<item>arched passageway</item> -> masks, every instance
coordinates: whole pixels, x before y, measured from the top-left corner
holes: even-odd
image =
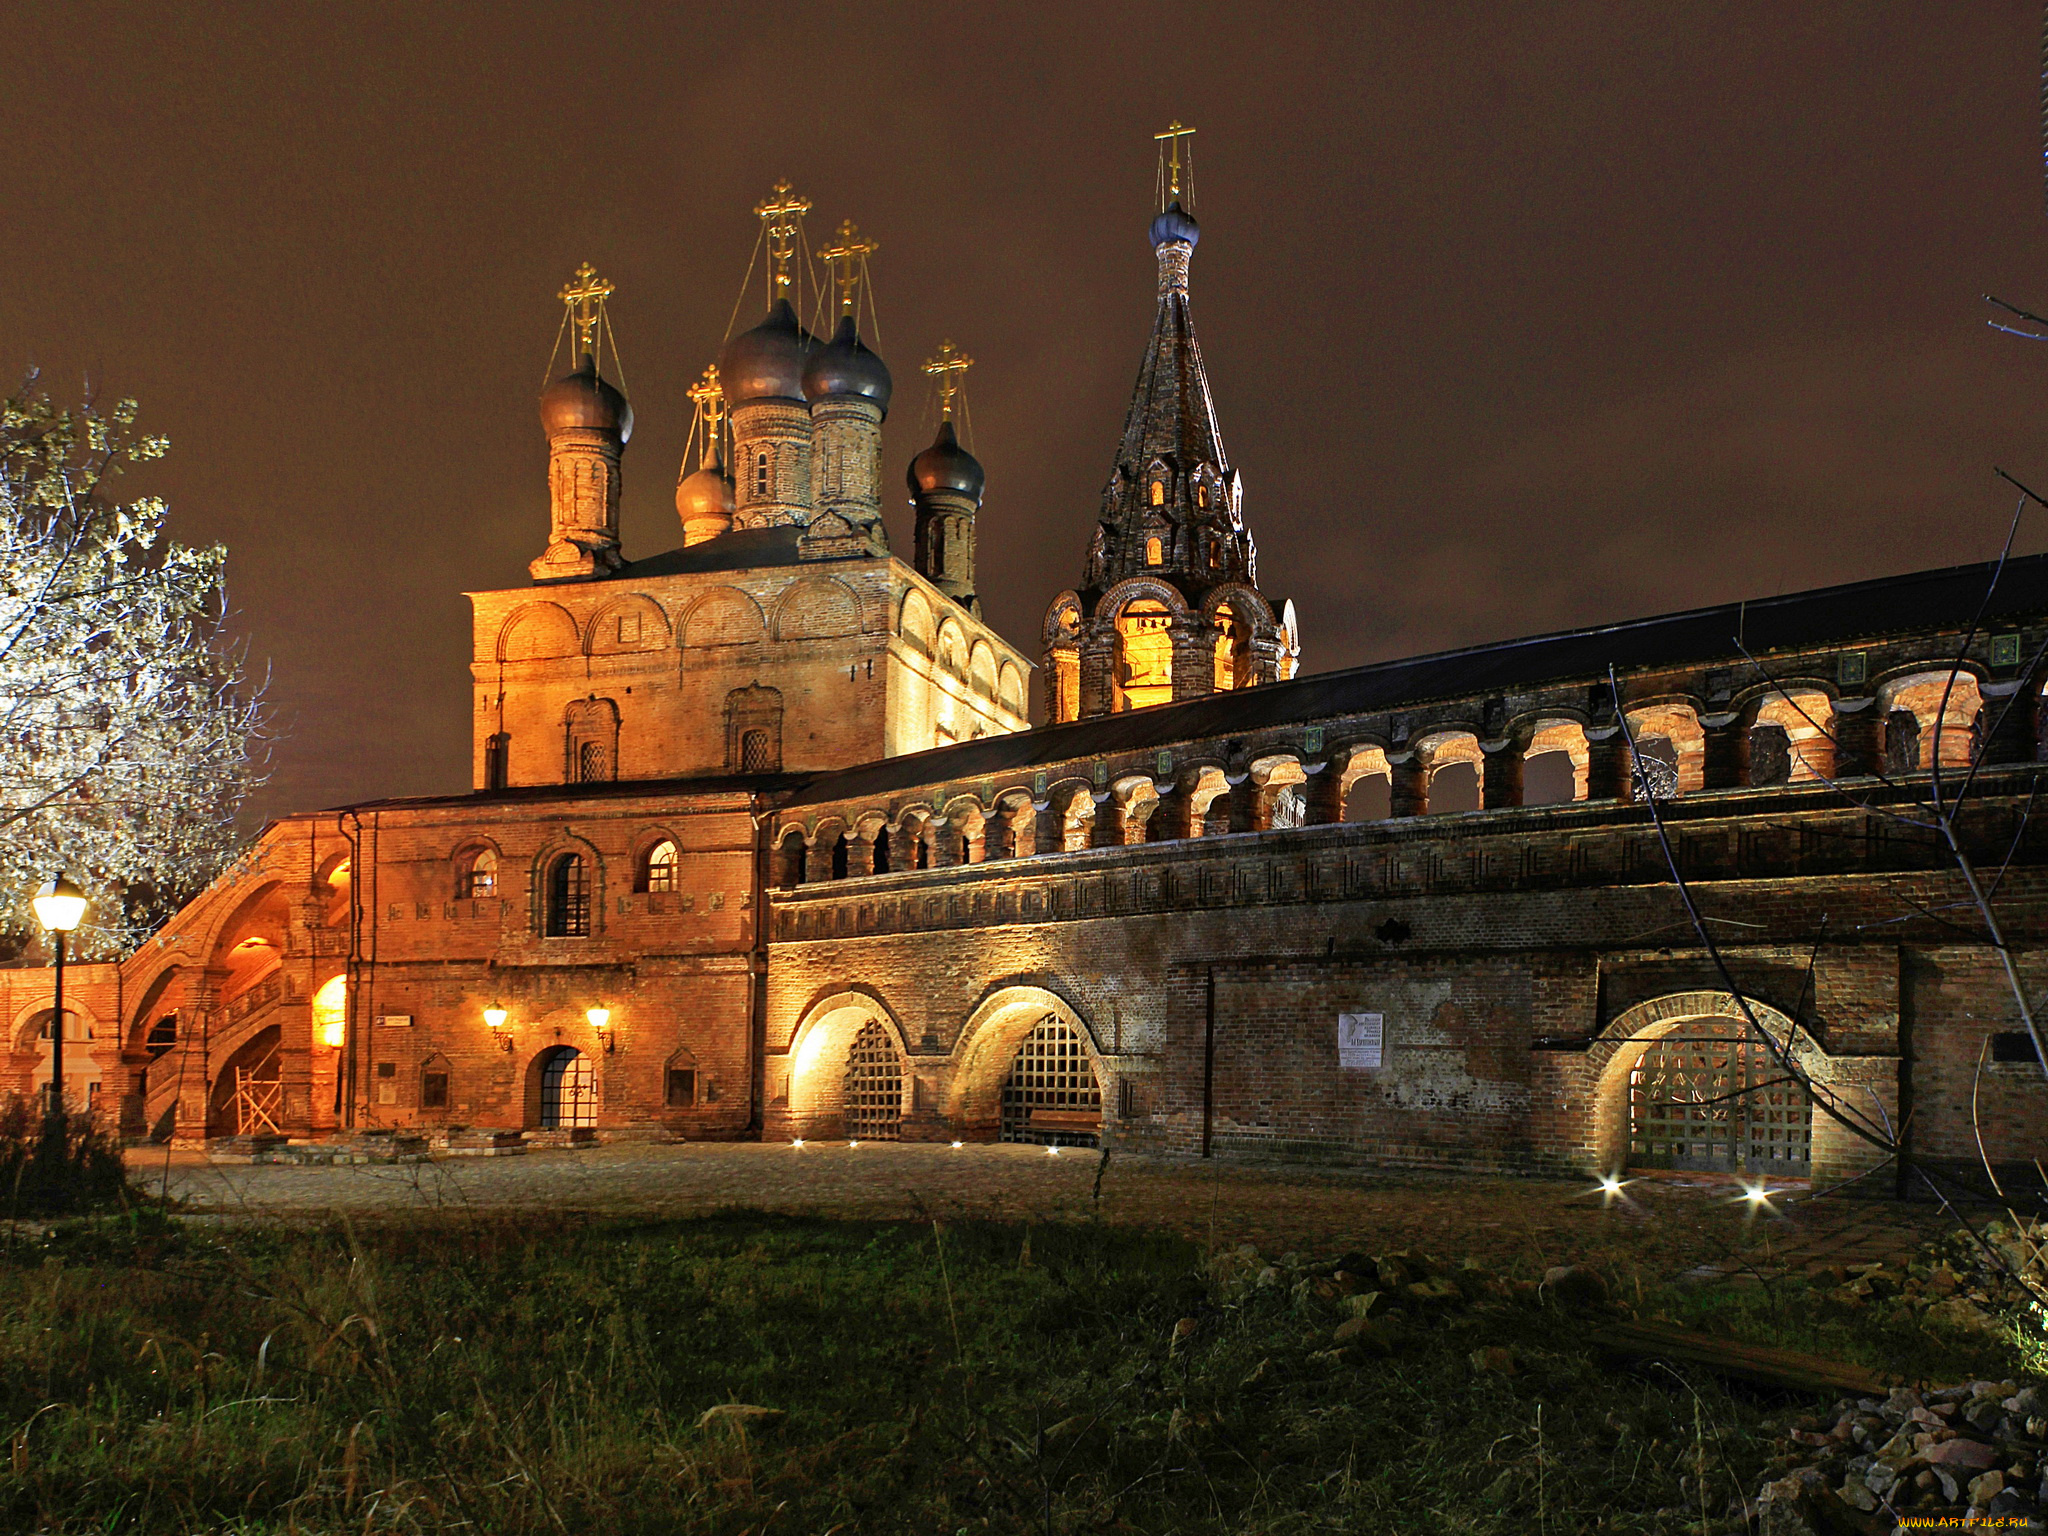
[[[1001,1088],[999,1140],[1055,1146],[1098,1146],[1101,1132],[1102,1102],[1100,1087],[1084,1043],[1077,1032],[1057,1015],[1047,1014],[1020,1040]]]
[[[903,1091],[903,1059],[885,1025],[870,1018],[857,1034],[850,1049],[842,1087],[843,1129],[849,1140],[896,1140],[900,1138]]]

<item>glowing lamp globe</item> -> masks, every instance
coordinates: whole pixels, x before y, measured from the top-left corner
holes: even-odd
[[[603,1007],[592,1007],[586,1011],[586,1018],[594,1029],[601,1031],[607,1028],[611,1015],[610,1010]]]
[[[483,1017],[488,1027],[494,1031],[504,1027],[508,1018],[508,1011],[501,1006],[493,1005],[483,1010]]]
[[[82,919],[88,901],[83,890],[65,875],[61,873],[42,887],[32,901],[38,919],[46,930],[53,932],[69,932],[74,930]]]

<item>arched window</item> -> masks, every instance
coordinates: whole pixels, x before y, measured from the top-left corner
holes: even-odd
[[[591,905],[588,866],[582,854],[570,853],[558,857],[549,868],[546,891],[545,936],[581,937],[589,935]]]
[[[485,750],[484,776],[486,789],[497,790],[507,788],[509,781],[509,734],[497,733],[487,738]]]
[[[886,826],[878,830],[873,841],[873,873],[878,874],[886,874],[891,872],[889,835]]]
[[[1172,617],[1164,605],[1155,600],[1144,599],[1130,603],[1116,620],[1117,651],[1113,673],[1113,710],[1124,711],[1172,701]]]
[[[1150,504],[1155,507],[1163,506],[1165,499],[1165,486],[1163,481],[1155,478],[1150,484]]]
[[[586,740],[578,745],[577,774],[579,782],[588,783],[601,782],[604,778],[604,755],[602,743]]]
[[[1163,553],[1162,540],[1155,536],[1147,538],[1146,549],[1146,562],[1148,566],[1157,566],[1162,563]]]
[[[662,839],[645,852],[637,872],[636,887],[642,893],[670,893],[676,889],[678,862],[678,849],[672,840]]]
[[[461,863],[457,874],[456,894],[459,898],[480,899],[497,895],[498,858],[495,850],[484,848],[468,854]]]
[[[849,856],[848,839],[843,835],[834,837],[830,851],[830,864],[831,878],[836,879],[846,878],[849,871]]]
[[[757,453],[755,472],[755,495],[759,498],[768,497],[770,489],[770,454],[764,450]]]
[[[177,1042],[178,1018],[177,1013],[169,1013],[158,1019],[149,1027],[144,1044],[149,1055],[154,1058],[174,1048]]]
[[[1208,487],[1205,482],[1198,482],[1196,489],[1197,503],[1200,508],[1206,509],[1209,505],[1209,496]]]
[[[1208,544],[1208,562],[1211,569],[1219,569],[1222,563],[1220,542],[1212,537]]]
[[[422,1109],[446,1109],[449,1104],[450,1066],[446,1057],[436,1054],[425,1061],[421,1068],[419,1103]]]

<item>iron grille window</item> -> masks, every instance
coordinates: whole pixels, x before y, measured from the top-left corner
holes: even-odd
[[[852,1045],[843,1086],[844,1130],[851,1140],[899,1140],[902,1096],[902,1060],[884,1025],[872,1018],[863,1027]]]
[[[1020,1044],[1001,1092],[1000,1139],[1007,1142],[1094,1147],[1099,1144],[1102,1108],[1101,1091],[1082,1040],[1072,1028],[1054,1015],[1047,1015]]]
[[[753,729],[743,732],[741,748],[741,771],[751,773],[771,771],[772,767],[769,737],[765,730]]]
[[[590,893],[587,866],[582,854],[566,854],[557,859],[549,870],[545,932],[547,936],[588,936],[590,921]]]

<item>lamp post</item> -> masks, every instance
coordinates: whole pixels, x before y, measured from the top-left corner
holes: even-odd
[[[76,929],[88,904],[83,890],[61,872],[41,888],[32,900],[38,919],[55,940],[55,971],[51,1069],[51,1096],[48,1114],[49,1125],[61,1135],[64,1127],[64,1015],[63,982],[67,934]]]

